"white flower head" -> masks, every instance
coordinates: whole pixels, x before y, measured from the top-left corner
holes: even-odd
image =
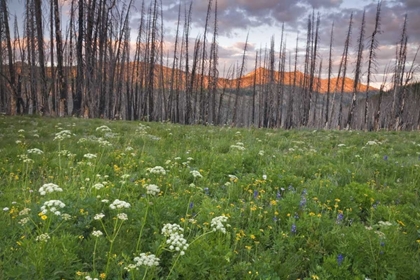
[[[95,220],[100,220],[104,217],[106,216],[102,213],[98,213],[100,214],[96,214],[94,217]]]
[[[57,185],[52,183],[47,183],[40,187],[39,191],[40,195],[44,196],[45,195],[48,193],[57,192],[61,192],[64,190]]]
[[[84,157],[88,159],[92,159],[97,158],[97,155],[96,154],[86,153],[88,154],[84,154]]]
[[[200,172],[196,170],[193,170],[189,172],[193,175],[194,178],[203,178],[203,177]]]
[[[128,220],[128,217],[126,213],[118,213],[117,216],[118,219],[123,221]]]
[[[146,190],[146,193],[152,195],[157,195],[160,191],[159,187],[157,185],[151,184],[149,184],[145,186]]]
[[[96,128],[96,131],[105,132],[111,132],[111,130],[108,126],[104,125],[101,126]]]
[[[141,253],[139,256],[134,258],[135,264],[136,267],[143,266],[141,265],[149,267],[158,266],[159,264],[160,259],[158,258],[153,254],[151,254]]]
[[[46,213],[51,212],[56,215],[59,216],[61,215],[61,212],[57,210],[65,207],[65,204],[59,200],[50,200],[45,202],[44,203],[42,207],[41,205],[41,212],[44,214],[48,214]]]
[[[161,166],[156,166],[152,168],[149,168],[146,170],[153,174],[159,174],[166,175],[166,170]]]
[[[50,237],[48,233],[44,233],[36,237],[36,241],[43,242],[49,242],[47,241],[51,238]]]
[[[73,135],[72,134],[69,130],[63,130],[55,134],[55,138],[52,140],[57,141],[55,140],[60,141],[61,141],[67,138],[69,138]]]
[[[130,208],[130,203],[117,199],[116,198],[112,204],[110,204],[110,208],[113,209],[119,209],[126,208]]]
[[[93,230],[92,235],[95,237],[99,237],[103,235],[102,231],[98,230],[94,231]]]
[[[97,189],[95,190],[99,190],[105,187],[104,186],[102,183],[97,183],[93,185],[92,188]]]
[[[32,148],[34,149],[28,149],[27,152],[29,154],[36,154],[40,155],[44,153],[43,151],[37,148]]]
[[[220,216],[213,218],[211,222],[211,227],[213,230],[214,231],[220,231],[225,234],[226,233],[226,229],[224,224],[222,223],[226,223],[228,219],[228,217],[224,216]],[[226,225],[229,226],[231,225]]]

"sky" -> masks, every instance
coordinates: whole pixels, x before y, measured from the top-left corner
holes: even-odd
[[[219,72],[241,62],[244,44],[248,34],[247,55],[245,73],[253,70],[256,51],[269,47],[271,38],[274,37],[276,51],[279,50],[282,26],[284,23],[287,52],[293,52],[296,46],[296,37],[299,41],[300,55],[298,61],[299,70],[303,71],[303,65],[306,37],[308,16],[314,12],[320,14],[319,57],[323,59],[323,73],[327,73],[327,64],[332,23],[334,23],[333,54],[334,72],[339,64],[348,28],[350,13],[354,15],[352,39],[350,43],[350,54],[352,58],[356,57],[357,39],[360,28],[363,11],[366,11],[366,32],[364,44],[367,48],[373,30],[378,0],[217,0],[218,18]],[[408,18],[407,28],[408,40],[408,65],[410,67],[420,43],[420,0],[382,0],[380,33],[377,37],[379,45],[377,51],[377,66],[376,73],[373,79],[373,85],[379,87],[383,79],[386,66],[392,66],[395,60],[396,45],[400,39],[405,14]],[[163,13],[165,49],[170,52],[174,41],[179,5],[184,9],[190,4],[191,0],[161,0]],[[208,4],[208,0],[192,0],[191,41],[203,34]],[[130,40],[135,41],[138,24],[138,15],[141,5],[141,0],[134,0],[134,8],[131,14],[130,23],[133,33]],[[24,1],[20,0],[8,0],[10,13],[22,18]],[[65,18],[71,1],[67,0],[61,0],[63,17]],[[362,82],[366,80],[367,59],[362,67]],[[49,1],[43,0],[46,12],[44,16],[48,19]],[[354,58],[349,65],[351,79],[355,63]],[[210,41],[214,29],[210,27],[208,37]],[[211,14],[210,25],[213,25],[215,15]],[[145,0],[146,7],[150,4],[150,0]],[[214,10],[216,0],[213,0],[212,11]],[[363,55],[367,56],[367,50]]]

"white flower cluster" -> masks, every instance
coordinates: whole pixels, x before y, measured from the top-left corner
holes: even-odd
[[[98,144],[102,147],[108,147],[113,145],[108,141],[102,138],[98,138],[100,139],[97,139]]]
[[[61,141],[67,138],[70,138],[72,135],[70,131],[68,130],[63,130],[55,134],[55,138],[52,140],[57,141],[55,140]]]
[[[171,224],[169,223],[164,225],[162,229],[162,234],[166,237],[168,237],[166,243],[169,247],[169,250],[179,252],[181,256],[185,254],[185,250],[187,249],[189,245],[183,235],[183,228],[182,228],[177,224]]]
[[[151,254],[141,253],[139,256],[134,258],[135,263],[133,264],[129,264],[128,266],[124,267],[125,270],[130,271],[134,269],[139,270],[139,267],[143,265],[149,267],[158,266],[159,264],[160,259],[158,258],[153,254]]]
[[[130,208],[130,203],[117,199],[116,198],[112,204],[110,204],[110,208],[113,209],[119,209],[126,208]]]
[[[259,156],[264,156],[265,152],[262,150],[261,149],[258,153]]]
[[[48,193],[57,192],[61,192],[64,190],[57,185],[52,183],[47,183],[40,187],[39,191],[42,196],[47,194]]]
[[[88,159],[92,159],[97,158],[97,155],[96,154],[86,153],[88,154],[84,154],[84,157]]]
[[[96,128],[96,131],[105,132],[111,132],[111,130],[108,126],[104,125],[101,126]]]
[[[135,263],[136,261],[136,266],[140,266],[142,265],[150,267],[156,266],[160,265],[159,264],[160,259],[158,258],[153,254],[151,254],[141,253],[139,256],[134,258]]]
[[[228,218],[229,217],[223,216],[220,216],[213,218],[211,222],[211,229],[212,227],[213,231],[217,231],[218,230],[225,234],[226,233],[226,229],[223,223],[227,222]],[[227,224],[228,227],[231,225]]]
[[[100,189],[104,188],[104,184],[100,183],[97,183],[93,185],[92,188],[97,189],[95,190],[100,190]]]
[[[31,210],[30,208],[26,208],[26,207],[19,212],[19,216],[23,216],[28,215]],[[25,217],[23,218],[17,223],[23,226],[24,225],[30,221],[30,218],[29,217]],[[3,209],[3,210],[8,211],[8,210]],[[7,206],[6,208],[8,208]]]
[[[29,158],[28,157],[26,154],[22,154],[17,156],[22,162],[27,163],[32,163],[35,161]]]
[[[192,177],[196,178],[199,177],[197,178],[202,178],[203,177],[200,172],[196,170],[193,170],[189,172],[194,176]]]
[[[235,144],[230,146],[230,148],[235,149],[242,151],[246,150],[245,149],[244,144],[242,142],[238,142]]]
[[[41,208],[41,212],[44,214],[48,214],[46,213],[51,212],[58,216],[61,216],[61,212],[58,210],[65,207],[65,204],[59,200],[50,200],[45,202]]]
[[[153,174],[159,174],[166,175],[166,170],[161,166],[156,166],[152,168],[148,168],[147,171]]]
[[[32,148],[34,149],[28,149],[27,152],[29,154],[36,154],[40,155],[43,154],[43,151],[37,148]]]
[[[106,216],[102,213],[98,213],[100,214],[96,214],[94,217],[95,220],[100,220],[104,217]]]
[[[118,213],[117,216],[118,219],[123,221],[128,220],[128,217],[126,213]]]
[[[97,278],[93,278],[90,276],[86,276],[85,279],[88,280],[100,280]]]
[[[50,237],[48,233],[44,233],[36,237],[36,241],[45,242],[49,242],[47,241],[51,238]]]
[[[95,237],[99,237],[103,235],[102,231],[98,230],[94,231],[93,230],[92,235]]]
[[[157,185],[151,184],[149,184],[145,186],[146,190],[146,193],[152,195],[157,195],[160,191],[159,187]]]

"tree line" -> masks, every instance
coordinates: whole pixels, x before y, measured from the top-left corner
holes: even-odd
[[[67,30],[61,30],[63,18],[60,11],[59,1],[25,0],[25,13],[20,30],[17,16],[10,16],[7,0],[0,0],[0,111],[11,115],[26,114],[133,120],[164,121],[186,124],[205,124],[278,128],[290,129],[300,127],[376,130],[383,129],[420,129],[420,102],[419,87],[413,84],[416,68],[415,59],[407,62],[408,50],[407,16],[405,16],[400,38],[396,47],[395,64],[388,67],[385,74],[392,74],[392,81],[384,79],[378,91],[371,88],[372,77],[377,71],[378,36],[381,32],[381,0],[377,5],[374,29],[371,34],[366,34],[365,11],[355,27],[355,16],[351,13],[337,74],[333,73],[334,25],[332,23],[329,41],[329,56],[324,59],[320,54],[320,15],[313,12],[308,16],[304,54],[300,52],[302,45],[297,36],[293,50],[288,50],[283,24],[277,51],[274,36],[267,48],[257,50],[254,55],[248,51],[248,37],[246,38],[241,59],[235,64],[221,70],[219,65],[218,42],[218,0],[208,0],[204,29],[197,38],[191,38],[192,1],[188,4],[179,4],[173,47],[170,52],[164,48],[164,20],[162,0],[152,0],[148,3],[142,2],[140,10],[136,11],[139,17],[136,30],[132,30],[130,19],[134,9],[133,0],[70,0]],[[244,76],[246,61],[254,56],[254,75]],[[355,33],[358,45],[353,49],[350,42]],[[321,92],[321,80],[327,80],[327,89]],[[367,85],[361,88],[361,77],[366,74]],[[354,69],[350,69],[350,56],[355,57]],[[385,90],[386,83],[392,85],[391,90]],[[348,78],[353,79],[349,89]],[[303,74],[298,71],[302,64]]]

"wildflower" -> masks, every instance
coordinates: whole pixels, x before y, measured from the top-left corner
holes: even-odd
[[[337,257],[337,262],[339,266],[341,265],[344,260],[344,256],[341,254],[340,253]]]
[[[343,213],[339,213],[337,216],[336,220],[336,224],[341,224],[343,220],[344,216]]]
[[[159,174],[166,175],[166,170],[162,167],[160,166],[156,166],[152,168],[148,168],[147,171],[153,174]]]
[[[41,205],[41,213],[45,215],[46,214],[47,214],[49,210],[51,212],[58,216],[62,214],[58,211],[57,212],[57,208],[64,208],[65,206],[65,204],[59,200],[50,200],[45,202],[44,203],[42,207]]]
[[[100,201],[104,203],[109,203],[109,200],[108,199],[104,199],[102,200]]]
[[[388,156],[386,155],[384,155],[383,160],[387,161],[388,160]]]
[[[108,126],[104,125],[101,126],[96,128],[96,131],[105,132],[111,132],[111,130]]]
[[[160,259],[158,258],[153,254],[151,254],[141,253],[139,256],[134,258],[135,264],[137,267],[143,265],[149,267],[158,266],[159,264]]]
[[[10,208],[8,207],[4,207],[3,210],[4,211],[6,212],[10,210]]]
[[[34,149],[28,149],[27,152],[29,154],[36,154],[40,155],[43,154],[43,151],[37,148],[32,148]]]
[[[28,222],[30,221],[29,217],[24,217],[26,218],[22,218],[18,223],[23,226],[24,225]]]
[[[203,189],[206,195],[209,195],[209,188],[207,187]]]
[[[88,154],[84,154],[84,157],[88,159],[92,159],[97,158],[97,155],[96,154],[86,153]]]
[[[259,193],[258,190],[254,190],[253,195],[254,198],[257,198]]]
[[[157,195],[160,191],[159,187],[157,185],[151,184],[149,184],[145,186],[146,190],[146,193],[152,195]]]
[[[231,181],[235,182],[238,181],[238,177],[234,175],[229,174],[228,176],[230,180]]]
[[[123,213],[118,213],[117,216],[117,218],[123,221],[128,220],[128,218],[127,214]]]
[[[39,188],[40,195],[46,195],[48,193],[57,192],[61,192],[64,190],[57,185],[52,183],[47,183],[40,187],[40,190]]]
[[[167,239],[166,243],[169,247],[169,250],[173,251],[180,252],[180,256],[185,254],[185,250],[189,247],[189,245],[186,240],[183,236],[183,228],[176,224],[165,224],[163,228],[162,229],[162,234],[169,239]]]
[[[263,180],[267,180],[267,175],[265,174],[262,175]]]
[[[103,235],[103,233],[99,230],[95,231],[93,231],[92,234],[94,237],[99,237]]]
[[[189,172],[194,176],[192,177],[196,178],[199,177],[197,178],[202,178],[203,177],[200,172],[196,170],[193,170]]]
[[[102,279],[105,279],[106,278],[106,274],[105,273],[101,273],[99,277]]]
[[[100,220],[104,217],[106,216],[102,213],[98,213],[100,214],[96,214],[94,217],[95,220]]]
[[[22,209],[19,213],[19,216],[21,216],[29,214],[29,212],[32,210],[29,208],[24,207],[26,208]]]
[[[211,224],[211,229],[212,227],[213,231],[217,231],[218,230],[225,234],[226,233],[226,229],[223,223],[226,223],[228,219],[228,217],[221,215],[223,216],[219,216],[212,219]],[[230,226],[228,223],[227,226]]]
[[[300,207],[303,208],[306,206],[307,201],[305,196],[302,196],[301,199],[300,203]]]
[[[291,228],[291,232],[292,234],[296,234],[297,230],[296,225],[294,224],[292,224]]]
[[[277,191],[276,198],[277,200],[281,198],[281,194],[280,191]]]
[[[65,213],[61,215],[62,219],[65,220],[70,220],[71,219],[71,215]]]
[[[71,133],[69,130],[63,130],[55,134],[55,139],[54,137],[53,141],[59,140],[57,141],[61,141],[67,138],[70,138],[72,134]]]
[[[189,205],[189,209],[192,209],[194,207],[194,203],[192,202],[190,202]]]
[[[344,144],[339,144],[336,146],[341,147],[347,146]]]
[[[92,186],[92,187],[97,190],[99,190],[103,188],[105,186],[101,183],[97,183]]]
[[[130,208],[130,203],[117,199],[115,199],[113,203],[110,206],[111,209],[117,209],[126,208]]]
[[[50,235],[49,237],[48,233],[44,233],[36,237],[36,241],[44,242],[48,242],[49,238],[50,240]]]

